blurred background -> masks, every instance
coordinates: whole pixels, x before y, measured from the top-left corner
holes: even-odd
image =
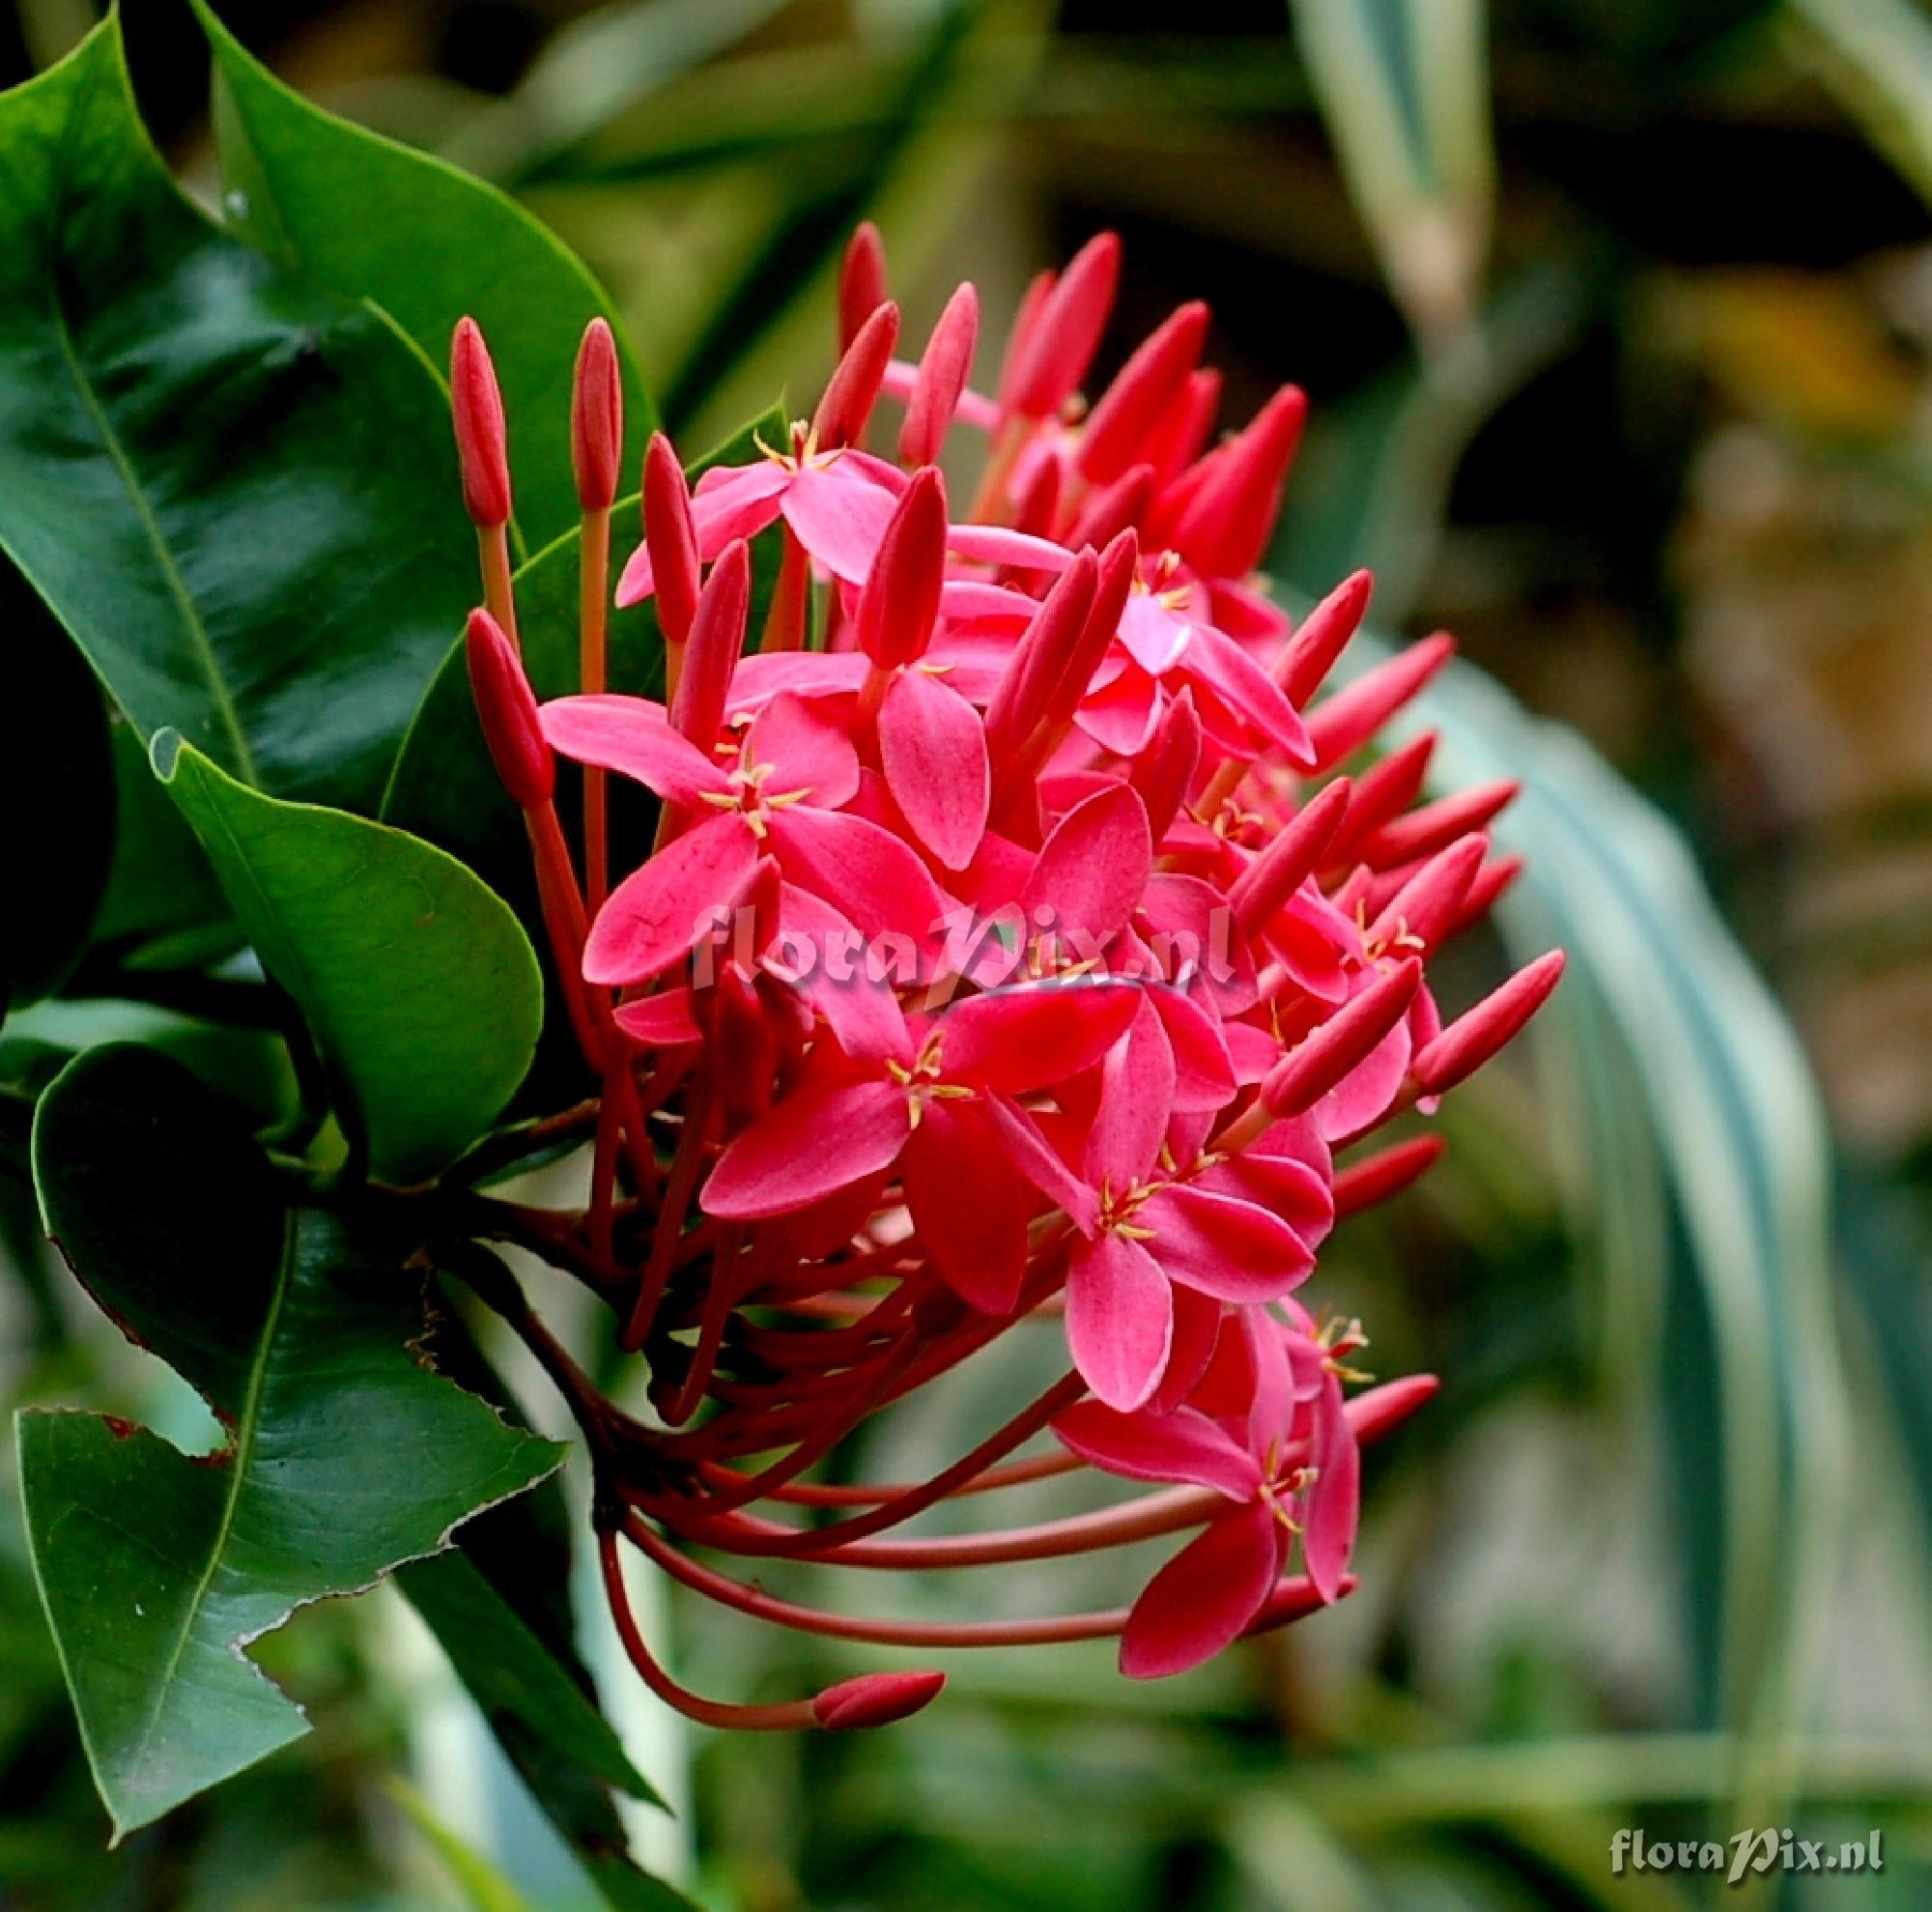
[[[1291,600],[1371,564],[1380,642],[1452,627],[1467,660],[1430,703],[1445,783],[1521,775],[1529,787],[1503,839],[1533,861],[1491,945],[1461,957],[1444,993],[1465,1003],[1509,960],[1562,940],[1574,969],[1541,1033],[1449,1110],[1450,1157],[1416,1193],[1345,1229],[1323,1260],[1321,1298],[1364,1317],[1378,1373],[1439,1372],[1439,1401],[1371,1459],[1361,1590],[1340,1610],[1154,1688],[1120,1681],[1107,1648],[957,1657],[948,1700],[906,1727],[852,1740],[683,1737],[610,1677],[611,1705],[681,1818],[639,1810],[642,1849],[715,1907],[1230,1912],[1702,1905],[1724,1896],[1715,1880],[1609,1871],[1611,1835],[1717,1839],[1760,1824],[1833,1842],[1883,1831],[1884,1874],[1763,1881],[1756,1902],[1854,1909],[1932,1905],[1932,15],[1904,0],[230,0],[220,11],[252,47],[320,103],[497,180],[579,247],[624,307],[673,432],[696,452],[789,387],[796,411],[829,367],[836,258],[857,217],[879,221],[915,341],[961,276],[979,283],[994,349],[1026,278],[1103,225],[1123,234],[1127,274],[1100,378],[1179,300],[1208,297],[1234,420],[1285,379],[1308,387],[1315,415],[1271,568]],[[109,1855],[8,1494],[0,1498],[0,1908],[581,1908],[597,1902],[526,1808],[399,1600],[385,1594],[305,1612],[260,1651],[315,1718],[315,1735]],[[13,1184],[1,1183],[0,1398],[119,1406],[167,1427],[169,1381],[76,1301]],[[208,182],[205,50],[185,6],[132,0],[126,24],[150,122],[189,185]],[[695,1684],[749,1694],[870,1665],[712,1612],[659,1614]],[[1112,1604],[1160,1556],[1106,1559],[897,1592],[896,1611],[1026,1612]],[[1034,1384],[1012,1360],[882,1426],[857,1470],[904,1476]],[[9,82],[59,55],[94,17],[86,0],[18,0],[0,26]],[[1062,1508],[1048,1486],[1015,1519]]]

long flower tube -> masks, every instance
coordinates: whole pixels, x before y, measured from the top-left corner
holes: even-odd
[[[1362,1330],[1306,1304],[1335,1225],[1412,1185],[1442,1153],[1428,1116],[1524,1026],[1561,975],[1552,952],[1445,1023],[1432,985],[1441,948],[1479,922],[1520,867],[1490,846],[1516,785],[1433,788],[1434,736],[1375,746],[1451,655],[1439,634],[1327,692],[1371,598],[1367,573],[1350,576],[1296,623],[1260,577],[1307,409],[1292,385],[1216,442],[1208,308],[1180,306],[1089,407],[1080,391],[1110,321],[1122,248],[1105,234],[1027,295],[991,391],[972,388],[980,304],[960,287],[916,362],[895,358],[900,327],[877,233],[862,228],[840,273],[838,366],[815,408],[755,460],[686,482],[662,434],[644,457],[645,537],[624,564],[615,612],[656,596],[668,649],[666,701],[607,682],[607,606],[582,593],[580,691],[539,705],[521,674],[502,555],[510,501],[505,426],[480,332],[457,338],[459,446],[490,608],[471,661],[479,709],[504,785],[529,816],[547,925],[590,1071],[588,1203],[536,1216],[493,1200],[482,1225],[584,1277],[649,1375],[649,1420],[598,1411],[577,1365],[528,1330],[593,1445],[606,1589],[639,1675],[696,1720],[755,1727],[880,1724],[932,1698],[937,1675],[891,1675],[772,1706],[709,1700],[679,1686],[639,1634],[622,1583],[625,1545],[699,1595],[781,1625],[883,1644],[1009,1644],[1118,1635],[1128,1674],[1165,1676],[1349,1591],[1362,1447],[1427,1401],[1427,1376],[1361,1388]],[[684,1550],[884,1571],[983,1567],[1105,1552],[1166,1535],[1180,1551],[1119,1611],[1011,1622],[856,1619],[783,1601]],[[923,1480],[823,1478],[846,1442],[963,1364],[995,1365],[1016,1326],[1065,1340],[1065,1376]],[[1094,1469],[1145,1485],[1140,1498],[1039,1524],[926,1538],[893,1531],[937,1506]],[[575,441],[590,578],[623,450],[609,352],[592,337],[576,381]],[[661,807],[651,853],[609,873],[603,788],[613,777],[644,787]],[[549,796],[554,755],[586,769],[585,841],[576,847]]]

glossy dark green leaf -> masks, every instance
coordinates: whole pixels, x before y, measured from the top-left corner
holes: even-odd
[[[474,714],[461,638],[451,646],[404,740],[382,810],[384,820],[443,846],[518,904],[526,922],[535,922],[527,845],[521,816],[497,779]],[[515,580],[519,628],[526,671],[540,699],[570,694],[578,688],[579,537],[574,530],[521,566]],[[612,689],[635,695],[660,696],[663,688],[663,649],[649,602],[611,614],[609,679]],[[775,406],[689,469],[694,478],[711,466],[743,464],[758,457],[755,440],[779,443],[785,430],[782,413]],[[647,852],[650,805],[635,799],[613,779],[613,862]],[[617,505],[611,557],[611,588],[638,537],[639,504],[634,497]],[[753,629],[769,602],[778,561],[777,543],[766,540],[754,552]],[[560,787],[559,807],[567,821],[575,814],[572,783]]]
[[[107,718],[98,682],[83,657],[14,569],[0,560],[0,665],[22,722],[13,726],[0,759],[0,812],[13,821],[0,842],[0,1011],[47,994],[72,966],[86,943],[104,891],[115,845],[115,787]]]
[[[215,60],[217,129],[228,214],[256,244],[341,294],[376,300],[438,365],[446,363],[451,332],[461,316],[474,316],[489,339],[510,421],[518,523],[532,545],[549,541],[576,523],[579,515],[570,453],[570,404],[575,357],[583,328],[594,315],[609,319],[619,338],[629,442],[640,448],[656,419],[614,310],[582,264],[554,237],[499,190],[439,160],[335,118],[303,100],[248,54],[205,7],[198,7]]]
[[[136,116],[112,19],[53,70],[0,98],[0,541],[76,639],[120,705],[146,734],[172,726],[243,780],[282,793],[372,809],[395,745],[473,589],[471,538],[459,504],[445,397],[422,357],[381,312],[294,275],[211,225],[168,179]]]
[[[242,1652],[303,1603],[361,1589],[399,1564],[440,1550],[461,1520],[538,1481],[560,1462],[562,1449],[518,1429],[423,1365],[412,1347],[423,1327],[421,1296],[387,1244],[355,1238],[337,1217],[285,1208],[276,1178],[232,1106],[179,1066],[140,1048],[114,1045],[82,1056],[47,1091],[36,1119],[33,1160],[44,1223],[83,1283],[128,1335],[174,1364],[221,1416],[229,1441],[216,1454],[192,1459],[146,1429],[81,1413],[23,1413],[16,1426],[33,1559],[94,1772],[119,1837],[285,1744],[305,1729],[302,1715]]]
[[[298,1004],[329,1073],[336,1107],[376,1175],[404,1184],[429,1177],[455,1158],[500,1111],[530,1065],[542,1020],[542,981],[532,950],[512,910],[474,874],[437,847],[399,830],[344,813],[268,798],[228,777],[207,757],[171,736],[156,739],[157,770],[203,843],[241,924],[266,968]]]

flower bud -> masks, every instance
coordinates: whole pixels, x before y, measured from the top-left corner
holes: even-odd
[[[700,586],[699,562],[686,479],[667,436],[654,432],[645,456],[642,492],[643,528],[653,574],[660,632],[668,644],[681,644],[688,639]]]
[[[1438,1392],[1439,1383],[1433,1374],[1414,1374],[1366,1389],[1349,1401],[1344,1413],[1357,1441],[1366,1444],[1386,1436],[1414,1413]]]
[[[1458,920],[1463,901],[1488,852],[1488,839],[1478,834],[1460,839],[1437,853],[1406,877],[1370,923],[1365,938],[1371,947],[1382,947],[1398,935],[1431,950],[1438,945]]]
[[[1359,570],[1341,582],[1312,610],[1295,630],[1282,657],[1280,679],[1285,695],[1297,709],[1305,707],[1361,624],[1372,595],[1373,578],[1367,570]]]
[[[1269,921],[1319,866],[1350,804],[1350,786],[1347,778],[1335,780],[1318,791],[1230,887],[1227,897],[1238,927],[1249,931]]]
[[[585,329],[576,364],[572,413],[572,446],[574,471],[581,508],[586,512],[607,510],[615,499],[621,464],[623,422],[621,380],[613,334],[605,318],[594,316]]]
[[[997,388],[997,402],[1002,414],[1012,413],[1017,378],[1025,369],[1031,351],[1031,343],[1058,278],[1052,271],[1041,271],[1031,282],[1018,306],[1003,361]]]
[[[1525,865],[1521,856],[1510,855],[1483,865],[1467,890],[1447,933],[1451,934],[1482,919],[1520,874]]]
[[[552,798],[555,783],[553,754],[542,733],[537,702],[516,652],[494,616],[481,608],[471,611],[466,633],[466,659],[475,707],[487,746],[501,784],[522,810],[538,809]]]
[[[1390,868],[1428,855],[1467,833],[1482,829],[1519,794],[1521,784],[1514,780],[1499,780],[1452,794],[1399,816],[1380,827],[1359,845],[1359,858],[1377,868]]]
[[[883,671],[919,659],[929,644],[937,618],[946,565],[947,499],[943,477],[936,467],[927,465],[915,473],[887,525],[857,606],[856,632],[859,648]]]
[[[1103,547],[1123,530],[1138,528],[1153,495],[1155,484],[1153,466],[1144,463],[1132,467],[1114,481],[1094,491],[1086,500],[1065,542],[1071,548],[1086,546]]]
[[[976,288],[969,282],[959,285],[938,320],[920,363],[906,409],[899,441],[899,461],[909,468],[933,464],[939,457],[971,369],[980,314]]]
[[[1168,702],[1146,748],[1134,761],[1129,775],[1147,809],[1151,839],[1157,846],[1186,799],[1200,757],[1203,730],[1190,687],[1183,686],[1179,696]]]
[[[1325,770],[1346,758],[1424,688],[1455,652],[1455,641],[1446,634],[1438,633],[1406,648],[1328,699],[1308,715],[1307,726],[1317,771]]]
[[[1198,456],[1210,434],[1218,408],[1222,386],[1222,375],[1211,367],[1192,371],[1142,446],[1142,459],[1154,465],[1164,487]]]
[[[1511,1041],[1553,991],[1565,968],[1565,952],[1555,949],[1523,967],[1499,987],[1435,1037],[1416,1056],[1410,1070],[1424,1095],[1438,1095],[1462,1081]]]
[[[467,512],[480,528],[494,528],[506,524],[512,513],[512,497],[506,448],[506,428],[499,387],[483,335],[473,320],[467,316],[458,322],[452,340],[451,387],[454,425]]]
[[[1129,528],[1115,537],[1099,555],[1092,607],[1077,641],[1068,653],[1045,711],[1050,724],[1055,726],[1070,721],[1084,699],[1091,682],[1116,634],[1138,570],[1140,553],[1137,533]]]
[[[920,1711],[935,1698],[946,1683],[946,1675],[938,1670],[874,1673],[853,1678],[823,1690],[811,1701],[812,1714],[821,1727],[835,1731],[868,1729],[894,1724]]]
[[[1013,525],[1015,529],[1032,535],[1051,537],[1058,518],[1063,483],[1063,465],[1057,457],[1047,456],[1034,460],[1015,503]]]
[[[890,300],[878,306],[865,322],[837,365],[812,419],[812,435],[820,449],[854,443],[862,435],[883,385],[899,330],[899,310]]]
[[[1118,236],[1108,231],[1091,240],[1065,268],[1041,301],[1036,322],[1029,328],[1018,362],[1013,366],[1010,409],[1029,418],[1053,416],[1078,386],[1094,357],[1112,306],[1119,273],[1121,245]]]
[[[1386,823],[1403,813],[1419,793],[1439,736],[1433,730],[1422,733],[1382,757],[1355,779],[1350,811],[1331,847],[1331,861],[1338,863],[1352,861],[1354,848]]]
[[[1259,564],[1278,513],[1283,483],[1300,437],[1307,408],[1305,396],[1296,386],[1283,386],[1230,443],[1181,518],[1173,542],[1198,570],[1211,577],[1239,578]]]
[[[1435,1162],[1444,1152],[1445,1144],[1440,1135],[1428,1134],[1394,1144],[1337,1172],[1332,1187],[1336,1219],[1379,1204],[1410,1185]]]
[[[1422,965],[1409,958],[1385,971],[1306,1037],[1267,1075],[1261,1088],[1261,1101],[1276,1118],[1299,1114],[1309,1109],[1371,1054],[1406,1014],[1421,985]]]
[[[1055,583],[1016,642],[988,705],[986,727],[989,746],[997,756],[1025,741],[1040,721],[1070,648],[1076,643],[1092,608],[1099,564],[1094,552],[1083,550]]]
[[[868,220],[856,227],[842,257],[838,288],[838,344],[841,355],[848,349],[867,319],[886,299],[886,263],[882,238],[875,224]]]
[[[698,599],[691,626],[684,666],[670,713],[672,725],[702,751],[710,752],[723,726],[731,683],[743,647],[750,603],[750,550],[742,538],[727,546],[715,562]]]
[[[1080,440],[1079,470],[1092,484],[1109,484],[1141,458],[1176,397],[1182,392],[1197,363],[1207,330],[1208,307],[1194,300],[1178,308],[1134,353],[1092,411]]]

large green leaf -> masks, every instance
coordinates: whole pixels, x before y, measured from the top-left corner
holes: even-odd
[[[542,1020],[542,981],[532,950],[511,909],[475,875],[440,849],[401,831],[337,811],[285,802],[249,790],[178,737],[156,739],[156,768],[207,850],[227,897],[265,967],[298,1003],[330,1076],[335,1103],[376,1174],[404,1184],[431,1176],[459,1155],[501,1109],[529,1067]]]
[[[75,1413],[25,1413],[16,1425],[33,1559],[99,1787],[121,1836],[274,1750],[304,1730],[303,1715],[243,1657],[242,1649],[308,1601],[359,1590],[400,1563],[438,1551],[459,1522],[550,1473],[564,1450],[518,1429],[423,1366],[412,1348],[423,1326],[420,1291],[400,1272],[392,1245],[358,1238],[336,1216],[286,1208],[277,1179],[232,1107],[178,1065],[139,1048],[112,1045],[78,1058],[44,1095],[35,1123],[34,1164],[44,1224],[96,1299],[128,1334],[176,1366],[221,1416],[229,1441],[216,1454],[192,1459],[154,1434],[119,1421]]]
[[[656,418],[612,306],[582,265],[555,238],[497,189],[437,159],[328,115],[285,86],[197,4],[215,59],[217,128],[227,208],[241,230],[264,249],[343,295],[373,300],[438,363],[444,363],[454,325],[466,314],[475,317],[490,342],[510,423],[519,525],[532,543],[547,542],[576,523],[579,515],[570,453],[570,405],[576,350],[587,321],[602,314],[618,333],[629,436],[640,447]]]
[[[54,70],[0,98],[0,542],[78,641],[115,699],[146,734],[172,726],[240,777],[282,793],[372,808],[397,739],[473,590],[470,538],[460,507],[445,400],[430,368],[381,312],[297,277],[213,227],[179,193],[148,141],[133,105],[116,25],[108,20]]]
[[[115,785],[107,719],[98,683],[86,663],[13,567],[0,563],[0,663],[21,716],[0,756],[0,809],[12,821],[0,855],[0,1015],[11,1005],[35,1000],[57,985],[83,949],[106,885],[115,840]]]

